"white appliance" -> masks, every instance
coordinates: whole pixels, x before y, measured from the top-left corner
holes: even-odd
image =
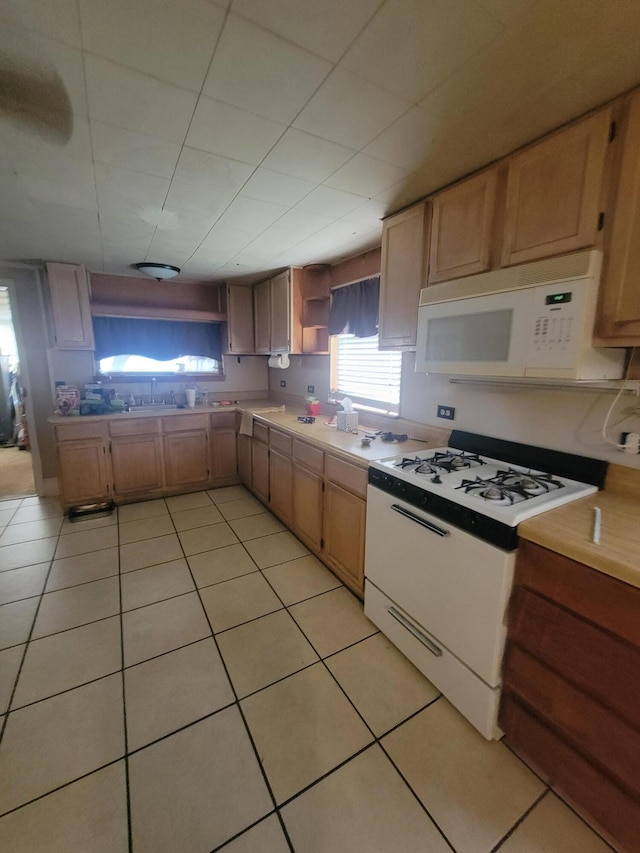
[[[423,288],[420,298],[415,372],[570,380],[607,380],[622,378],[626,353],[624,349],[592,347],[592,337],[602,260],[601,252],[592,250],[494,271]]]
[[[517,524],[526,518],[595,492],[603,484],[607,466],[604,462],[453,431],[450,446],[372,463],[369,469],[365,564],[365,613],[487,739],[502,737],[497,721],[501,687],[501,672],[506,632],[506,612],[511,591],[517,544]],[[549,473],[550,466],[561,473]],[[493,457],[483,455],[488,448]],[[584,481],[572,477],[578,473]]]

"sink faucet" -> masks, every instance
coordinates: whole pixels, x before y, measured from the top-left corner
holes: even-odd
[[[156,385],[157,381],[156,378],[151,378],[151,397],[150,401],[152,405],[155,404],[155,395]]]

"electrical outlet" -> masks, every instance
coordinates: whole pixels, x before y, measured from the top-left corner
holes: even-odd
[[[455,408],[450,406],[438,405],[437,408],[437,417],[450,420],[455,420]]]
[[[280,380],[280,387],[285,388],[286,386],[286,380]]]
[[[312,394],[315,393],[315,386],[313,385],[308,385],[307,388],[308,393]]]

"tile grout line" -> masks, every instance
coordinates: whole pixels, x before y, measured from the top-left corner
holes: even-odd
[[[277,802],[263,766],[260,756],[241,705],[239,698],[220,648],[207,611],[196,583],[181,541],[178,535],[178,540],[188,567],[202,609],[210,629],[211,635],[234,697],[234,704],[238,710],[255,756],[261,774],[279,821],[282,831],[292,853],[295,852],[285,825],[279,811]],[[208,495],[214,506],[215,501]],[[245,827],[244,832],[249,828]],[[228,843],[228,838],[224,843]]]
[[[535,798],[533,802],[515,822],[491,849],[490,853],[496,853],[513,834],[524,821],[548,794],[550,790],[549,788],[545,786],[544,790]]]
[[[17,671],[15,676],[13,685],[2,724],[0,727],[0,744],[2,743],[10,715],[13,711],[12,705],[17,688],[18,681],[22,671],[35,626],[40,610],[46,587],[52,568],[53,562],[55,558],[55,547],[47,571],[39,598],[31,623],[28,636],[25,642],[22,657]],[[8,648],[15,648],[20,643]],[[16,507],[17,511],[21,507]]]
[[[120,525],[119,510],[116,506],[116,520],[118,575],[118,586],[119,608],[121,666],[121,680],[124,746],[125,789],[126,797],[127,827],[127,836],[129,853],[133,853],[132,813],[131,802],[128,733],[126,706],[127,702],[126,697],[125,676],[126,672],[125,667],[124,628],[124,616],[122,604],[122,575],[120,553]]]

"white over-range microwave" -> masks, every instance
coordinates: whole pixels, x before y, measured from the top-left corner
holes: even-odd
[[[601,251],[590,250],[459,279],[422,289],[420,299],[415,372],[484,376],[536,378],[563,380],[603,380],[620,378],[623,374],[626,350],[614,348],[593,348],[592,338],[602,261]]]

